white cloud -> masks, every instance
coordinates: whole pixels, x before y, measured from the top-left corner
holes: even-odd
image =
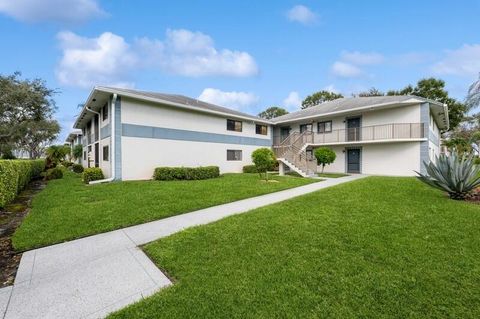
[[[302,5],[297,5],[288,10],[286,15],[289,20],[294,22],[298,22],[305,25],[310,25],[314,23],[318,20],[318,15],[312,11],[307,7]]]
[[[347,78],[360,76],[364,73],[363,72],[360,68],[352,64],[344,62],[338,61],[336,61],[332,66],[331,70],[334,75]]]
[[[347,51],[343,51],[341,54],[341,60],[355,65],[368,65],[379,64],[383,62],[384,62],[385,58],[381,54],[374,52],[370,52],[364,53],[357,51],[353,51],[351,52]]]
[[[132,86],[131,82],[126,81],[128,74],[137,63],[137,58],[123,38],[107,31],[96,38],[87,38],[79,36],[71,32],[61,32],[57,35],[63,52],[63,56],[56,70],[57,79],[63,84],[88,88],[95,85],[111,85],[127,87]]]
[[[18,20],[26,22],[41,22],[45,21],[66,23],[73,22],[81,22],[91,18],[104,16],[105,12],[101,9],[96,0],[10,0],[0,0],[0,12],[10,16]]]
[[[329,84],[331,85],[326,85],[328,86],[324,87],[324,90],[329,92],[336,93],[340,93],[340,92],[333,84]]]
[[[142,38],[137,41],[139,49],[147,56],[147,60],[157,65],[164,70],[170,73],[175,74],[192,77],[207,76],[222,76],[245,77],[258,74],[258,68],[254,59],[251,55],[246,52],[225,49],[217,50],[211,37],[200,32],[194,32],[183,29],[177,30],[167,30],[165,41],[154,40],[146,38]]]
[[[293,91],[289,93],[289,94],[283,101],[283,105],[290,111],[296,110],[296,109],[300,108],[302,101],[298,93],[299,92]]]
[[[60,83],[84,88],[100,84],[106,84],[120,86],[133,86],[130,75],[133,71],[145,69],[153,70],[157,69],[168,73],[191,77],[210,76],[220,76],[243,77],[254,75],[258,73],[258,68],[252,56],[245,52],[215,49],[213,41],[209,36],[202,33],[183,30],[167,30],[165,41],[155,39],[143,38],[137,39],[131,44],[127,43],[123,37],[112,33],[106,32],[95,38],[82,37],[71,32],[59,32],[58,37],[63,54],[56,71],[57,77]]]
[[[258,103],[258,98],[255,94],[248,92],[242,92],[232,91],[228,92],[217,89],[211,88],[205,88],[199,96],[198,99],[206,102],[232,108],[239,110],[251,107]]]
[[[366,73],[359,66],[373,65],[383,63],[385,60],[384,56],[378,53],[372,52],[363,53],[358,51],[342,51],[339,60],[334,62],[331,68],[331,72],[335,75],[341,77],[347,78],[358,77],[363,75]]]
[[[432,66],[432,71],[438,74],[443,74],[463,76],[472,76],[477,75],[480,70],[480,44],[474,44],[472,45],[466,44],[461,47],[455,50],[447,50],[445,56],[441,61],[437,63]]]

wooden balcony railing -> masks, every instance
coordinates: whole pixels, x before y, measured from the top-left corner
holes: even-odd
[[[413,139],[424,138],[424,123],[392,123],[390,124],[366,126],[354,128],[339,129],[324,133],[312,132],[305,134],[297,132],[292,133],[282,141],[278,138],[274,138],[274,146],[279,147],[293,144],[297,147],[302,147],[305,143],[318,145],[323,144],[327,144],[344,143],[366,141],[388,140]]]

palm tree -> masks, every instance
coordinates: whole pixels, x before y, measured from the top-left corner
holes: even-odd
[[[480,72],[479,74],[479,79],[475,82],[469,87],[468,94],[466,98],[465,104],[467,108],[467,112],[479,106],[480,104]]]

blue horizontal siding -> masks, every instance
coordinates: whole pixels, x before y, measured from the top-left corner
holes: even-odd
[[[214,133],[202,132],[176,129],[128,124],[122,123],[122,136],[131,137],[146,138],[163,139],[214,143],[249,145],[271,147],[272,143],[271,139],[248,137]]]

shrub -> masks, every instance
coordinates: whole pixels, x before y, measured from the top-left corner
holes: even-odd
[[[317,160],[317,164],[322,166],[322,173],[323,173],[325,165],[326,165],[330,164],[334,162],[336,158],[336,155],[334,151],[329,148],[323,147],[322,147],[315,149],[315,150],[314,154]]]
[[[48,180],[59,179],[63,178],[63,171],[60,167],[56,166],[58,167],[48,169],[45,174],[45,180]]]
[[[84,183],[88,184],[89,182],[99,180],[104,179],[104,176],[102,170],[98,167],[91,167],[93,168],[88,168],[83,171],[83,175],[82,175]]]
[[[45,167],[45,160],[0,160],[0,207],[3,207],[14,199],[15,197],[32,179],[39,178]]]
[[[83,153],[83,146],[79,144],[76,144],[72,150],[72,156],[76,159],[80,159],[82,157]]]
[[[255,165],[247,165],[242,167],[244,168],[242,169],[243,173],[258,173],[257,169]]]
[[[73,164],[72,167],[73,172],[78,173],[83,173],[84,169],[84,167],[80,164]]]
[[[67,168],[72,166],[74,163],[69,161],[63,161],[61,164],[65,167]]]
[[[218,166],[208,166],[204,167],[159,167],[155,169],[153,177],[154,180],[198,180],[214,178],[219,177],[220,173]]]
[[[267,171],[272,167],[275,165],[276,160],[275,156],[273,152],[270,148],[259,148],[254,151],[251,156],[252,156],[252,160],[256,167],[257,171],[260,175],[261,178],[262,174],[263,172],[265,177],[266,178],[264,179],[268,181],[268,175]]]
[[[476,157],[475,159],[474,157],[474,164],[476,165],[480,165],[480,157]]]
[[[480,167],[474,164],[473,156],[464,154],[461,156],[455,151],[449,156],[442,154],[437,158],[435,162],[424,163],[427,171],[426,175],[417,172],[419,179],[429,185],[447,192],[452,199],[462,200],[469,196],[475,188],[480,186]]]

